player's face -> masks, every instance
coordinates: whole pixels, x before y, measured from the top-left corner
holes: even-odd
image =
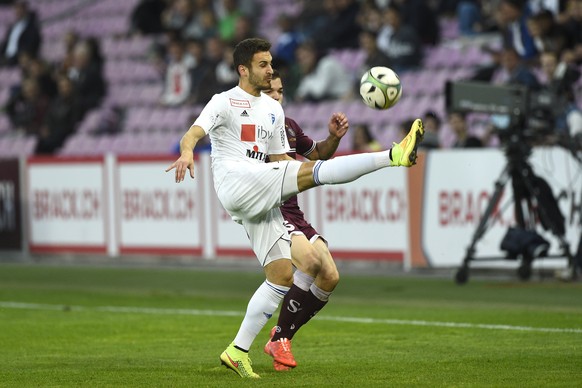
[[[251,86],[255,89],[260,91],[270,89],[272,84],[270,84],[272,77],[273,69],[271,65],[272,59],[272,55],[268,52],[260,52],[254,54],[249,71],[249,76],[248,81]]]
[[[282,104],[283,100],[283,87],[281,78],[275,78],[277,79],[272,79],[270,84],[271,86],[270,88],[264,91],[264,93],[268,95],[274,99]]]

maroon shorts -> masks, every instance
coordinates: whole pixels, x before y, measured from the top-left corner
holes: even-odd
[[[311,224],[306,221],[304,217],[304,213],[298,208],[286,208],[284,205],[281,210],[284,220],[285,225],[290,235],[296,234],[300,233],[305,235],[308,240],[313,243],[319,236],[324,241],[326,240],[315,230]]]

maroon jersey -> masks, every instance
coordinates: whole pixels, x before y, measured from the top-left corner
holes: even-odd
[[[294,196],[285,201],[281,207],[281,211],[290,234],[296,231],[302,231],[309,240],[318,234],[312,226],[305,220],[304,215],[299,206],[297,196]],[[316,147],[316,142],[306,135],[298,124],[294,120],[285,117],[285,127],[290,149],[289,156],[296,159],[297,154],[307,157]]]

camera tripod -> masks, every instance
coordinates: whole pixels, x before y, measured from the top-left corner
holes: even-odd
[[[553,195],[550,202],[547,198],[542,198],[543,185],[548,185],[542,178],[535,175],[532,166],[528,163],[528,158],[531,153],[531,148],[521,136],[513,134],[505,150],[507,164],[494,185],[494,192],[473,235],[462,263],[455,275],[456,284],[465,284],[469,277],[469,262],[486,260],[493,261],[507,259],[507,257],[490,257],[476,258],[476,245],[492,224],[505,187],[510,180],[512,185],[514,195],[513,199],[517,226],[526,230],[535,230],[535,221],[539,220],[545,229],[549,230],[558,240],[562,251],[562,255],[547,255],[543,257],[554,258],[567,258],[572,280],[576,278],[576,269],[573,256],[564,236],[565,230],[564,222],[556,218],[562,217]],[[531,266],[535,256],[523,253],[521,263],[517,271],[518,276],[523,280],[528,280],[531,276]]]

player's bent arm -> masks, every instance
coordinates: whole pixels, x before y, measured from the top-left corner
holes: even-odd
[[[194,162],[193,151],[198,141],[206,135],[205,131],[200,126],[192,125],[182,138],[180,142],[180,157],[171,165],[165,170],[167,172],[175,168],[175,179],[176,183],[183,181],[186,174],[186,170],[189,170],[191,178],[194,178]]]
[[[309,160],[326,160],[332,157],[337,149],[340,142],[340,138],[330,134],[326,139],[322,141],[317,141],[315,149],[311,153],[306,156]]]
[[[329,134],[326,140],[318,142],[313,152],[306,156],[310,160],[326,160],[332,157],[339,145],[341,139],[346,133],[349,127],[349,122],[344,113],[338,112],[331,115],[328,126]]]

